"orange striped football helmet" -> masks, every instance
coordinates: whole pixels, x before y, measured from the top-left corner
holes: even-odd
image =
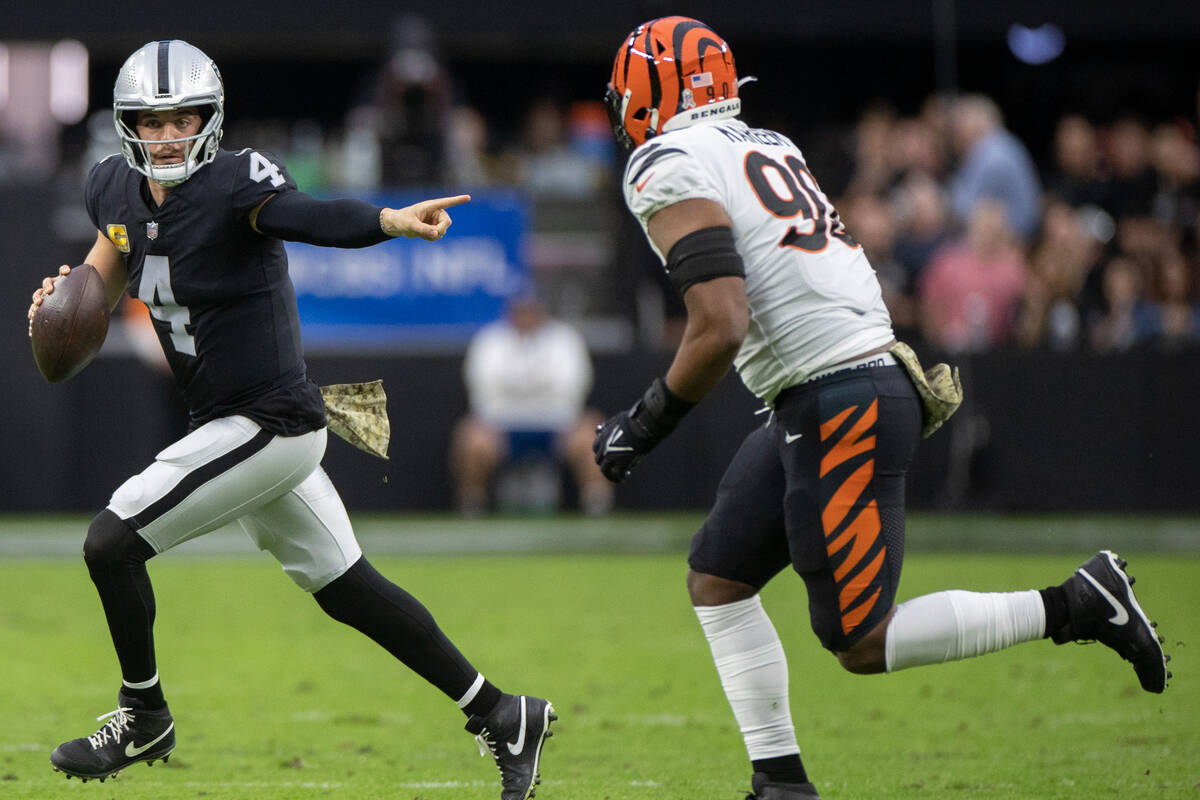
[[[733,55],[727,43],[710,28],[698,20],[681,16],[669,16],[643,23],[627,36],[616,56],[606,96],[606,104],[616,137],[627,149],[632,149],[653,136],[698,122],[735,116],[739,113],[738,82]]]

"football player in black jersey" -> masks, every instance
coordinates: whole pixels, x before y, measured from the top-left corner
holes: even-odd
[[[490,750],[502,773],[502,800],[524,800],[534,793],[543,741],[555,716],[548,700],[503,693],[472,667],[416,599],[377,573],[363,556],[338,494],[320,465],[328,435],[322,392],[306,375],[294,293],[282,240],[341,247],[363,247],[401,236],[439,240],[452,222],[446,209],[470,200],[468,195],[430,200],[396,210],[349,199],[321,201],[299,191],[279,159],[263,150],[222,150],[223,86],[214,62],[192,45],[175,40],[152,42],[137,50],[121,67],[114,89],[114,121],[123,151],[94,165],[85,186],[86,208],[99,233],[86,259],[103,277],[110,307],[127,291],[147,304],[171,369],[190,409],[191,432],[158,454],[153,464],[121,485],[88,527],[84,558],[102,601],[122,673],[117,708],[95,734],[62,743],[51,755],[52,766],[72,777],[104,779],[137,761],[166,760],[176,744],[173,723],[159,680],[152,635],[156,607],[145,561],[183,542],[235,521],[333,618],[361,630],[456,702],[468,718],[466,727]],[[31,320],[55,279],[45,278],[28,313]]]

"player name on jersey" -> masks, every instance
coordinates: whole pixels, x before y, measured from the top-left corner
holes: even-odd
[[[778,146],[790,146],[792,142],[780,134],[770,130],[728,126],[722,125],[713,126],[731,141],[740,143],[749,142]]]

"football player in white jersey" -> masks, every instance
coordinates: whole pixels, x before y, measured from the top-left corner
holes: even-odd
[[[976,656],[1028,640],[1100,640],[1132,663],[1144,690],[1162,692],[1169,676],[1159,638],[1136,601],[1124,561],[1105,550],[1057,587],[1008,593],[945,591],[894,604],[902,564],[905,472],[921,436],[930,434],[956,407],[956,385],[931,387],[910,349],[896,342],[874,270],[813,177],[800,150],[782,133],[750,127],[740,120],[739,80],[727,42],[700,21],[676,15],[645,22],[628,35],[617,53],[606,99],[617,138],[632,151],[622,181],[625,200],[683,297],[688,317],[683,338],[666,376],[656,379],[637,403],[599,426],[593,448],[604,475],[619,483],[733,365],[746,385],[772,410],[766,423],[748,436],[724,474],[711,513],[692,542],[687,587],[751,760],[753,799],[778,800],[819,797],[801,761],[789,709],[787,666],[779,638],[758,597],[759,589],[789,564],[807,584],[811,625],[819,640],[850,673],[870,674]]]

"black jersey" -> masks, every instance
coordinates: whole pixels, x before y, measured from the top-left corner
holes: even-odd
[[[220,150],[214,161],[195,172],[187,181],[172,188],[162,205],[155,208],[144,176],[129,167],[121,155],[111,156],[92,167],[85,189],[85,202],[92,221],[124,255],[129,280],[127,291],[148,305],[163,350],[190,410],[193,426],[233,413],[247,416],[269,431],[291,436],[324,426],[324,408],[318,388],[307,378],[294,292],[282,240],[254,232],[247,215],[271,194],[296,190],[296,185],[277,158],[261,151],[246,149],[236,152]]]

